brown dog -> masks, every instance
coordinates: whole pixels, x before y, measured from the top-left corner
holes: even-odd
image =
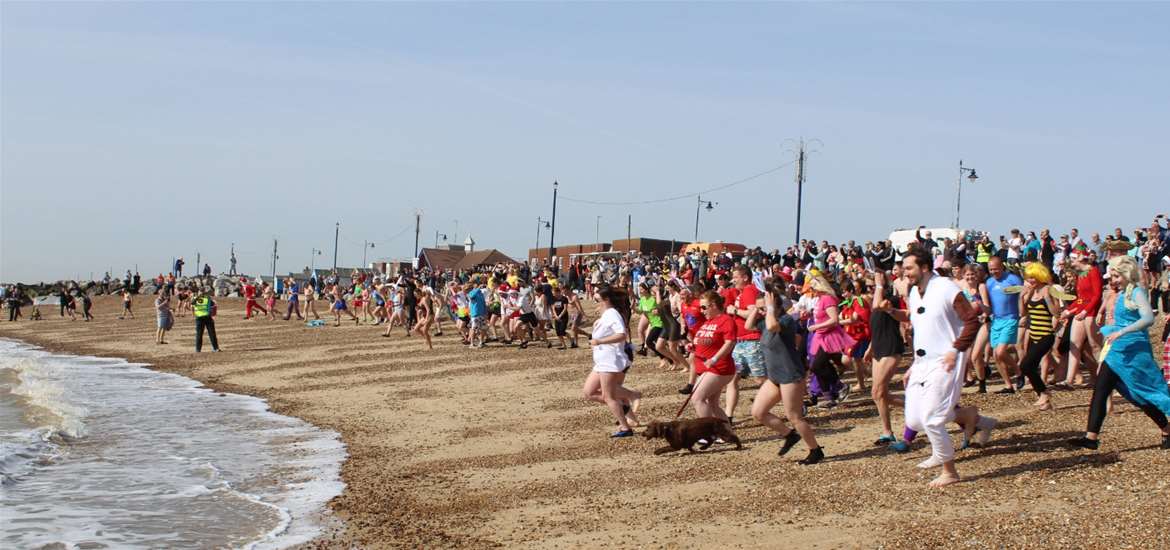
[[[694,446],[700,439],[705,440],[700,446],[701,451],[707,449],[718,437],[729,443],[734,443],[737,450],[742,448],[741,442],[731,429],[731,425],[725,420],[714,418],[700,418],[663,422],[651,421],[642,435],[647,438],[662,438],[667,440],[669,446],[654,450],[655,455],[676,451],[684,448],[691,452],[695,452]]]

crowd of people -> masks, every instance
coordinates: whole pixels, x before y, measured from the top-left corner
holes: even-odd
[[[887,241],[833,245],[806,240],[783,251],[752,248],[741,254],[709,254],[702,250],[659,257],[631,253],[558,264],[500,264],[462,271],[406,270],[393,276],[357,271],[347,282],[335,274],[300,282],[290,277],[273,284],[241,277],[245,319],[323,322],[316,303],[322,300],[336,327],[344,321],[385,326],[381,336],[418,336],[429,350],[448,322],[469,349],[493,344],[573,349],[587,336],[595,365],[582,390],[585,398],[608,406],[618,426],[613,437],[633,436],[641,394],[624,385],[635,356],[655,356],[659,368],[680,371],[686,380],[680,390],[698,417],[715,417],[735,425],[741,389],[758,388],[748,413],[781,436],[780,456],[802,441],[809,450],[801,464],[815,464],[826,456],[805,416],[808,407],[832,408],[852,394],[869,393],[882,422],[875,443],[903,453],[921,431],[930,442],[933,455],[919,466],[943,469],[932,485],[943,486],[958,480],[948,422],[962,426],[963,447],[985,443],[998,422],[959,402],[962,388],[1011,395],[1030,387],[1037,412],[1055,408],[1054,390],[1078,387],[1094,388],[1086,434],[1068,443],[1094,450],[1114,390],[1139,406],[1163,432],[1163,448],[1170,448],[1170,391],[1170,341],[1159,366],[1147,336],[1157,311],[1170,316],[1170,220],[1161,215],[1131,238],[1118,229],[1103,239],[1096,232],[1085,242],[1075,228],[1060,236],[1015,229],[995,240],[985,233],[960,233],[957,239],[938,239],[921,227],[904,250]],[[206,331],[216,352],[215,303],[206,289],[175,288],[176,273],[156,280],[157,343],[163,344],[177,314],[195,317],[198,352]],[[79,300],[84,319],[92,319],[90,298],[61,294],[61,315],[73,317]],[[898,398],[890,388],[901,360],[908,355],[910,366],[901,379],[906,391]],[[5,289],[10,320],[18,319],[20,305],[13,289]],[[133,284],[125,285],[121,317],[132,317]],[[904,408],[902,433],[896,431],[891,410]],[[783,415],[771,412],[780,403]]]

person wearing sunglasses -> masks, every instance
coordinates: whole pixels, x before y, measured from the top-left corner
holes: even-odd
[[[696,332],[694,346],[694,361],[695,371],[698,377],[692,396],[692,401],[697,416],[701,418],[710,417],[718,418],[730,422],[730,417],[719,407],[720,393],[734,380],[736,373],[736,367],[731,355],[736,342],[737,330],[736,324],[730,315],[726,313],[723,297],[716,291],[708,291],[701,297],[700,306],[707,320]],[[747,319],[754,324],[755,318]]]

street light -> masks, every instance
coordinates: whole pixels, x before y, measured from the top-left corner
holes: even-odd
[[[538,216],[536,244],[535,248],[538,249],[540,248],[540,231],[542,227],[546,229],[552,228],[549,222]]]
[[[599,215],[597,217],[596,215],[595,234],[595,243],[601,244],[600,243],[599,233],[599,229],[600,219],[603,217]]]
[[[362,270],[366,269],[367,265],[366,261],[368,256],[366,254],[369,249],[375,248],[375,243],[367,241],[364,241],[363,250],[363,257]]]
[[[959,162],[959,170],[957,182],[956,215],[954,225],[953,227],[957,230],[960,228],[961,196],[961,188],[963,176],[967,174],[968,181],[973,184],[978,178],[975,168],[968,168],[963,166],[962,159]]]
[[[455,226],[455,230],[453,234],[453,238],[452,240],[457,243],[458,243],[458,232],[459,220],[455,219],[454,221],[453,219]]]
[[[695,234],[694,238],[695,242],[699,242],[699,221],[700,211],[703,207],[703,201],[700,196],[697,196],[697,202],[695,224]],[[706,201],[705,209],[710,213],[718,203],[714,203],[710,201]]]
[[[312,248],[311,256],[311,260],[310,275],[315,272],[315,257],[322,254],[322,250],[316,249],[317,248]]]
[[[440,235],[445,243],[449,237],[445,234],[441,234],[438,230],[436,230],[435,235],[435,248],[439,247],[438,246]]]

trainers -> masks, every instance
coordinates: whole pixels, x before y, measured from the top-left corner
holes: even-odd
[[[838,393],[838,397],[835,401],[845,401],[850,394],[851,388],[850,384],[846,383]]]
[[[1014,387],[1008,386],[997,391],[993,394],[1002,395],[1008,395],[1015,394],[1016,390]]]
[[[1084,436],[1067,440],[1067,444],[1074,447],[1092,450],[1097,450],[1099,447],[1099,441],[1089,439]],[[1164,436],[1163,441],[1163,448],[1166,448],[1166,439]]]
[[[634,435],[634,431],[630,429],[625,430],[620,430],[615,432],[611,434],[611,438],[619,438],[630,437]]]
[[[678,390],[679,393],[683,395],[687,395],[691,394],[694,388],[694,384],[688,384],[682,388]]]
[[[789,452],[795,444],[801,440],[801,437],[795,429],[790,429],[790,432],[784,436],[784,441],[778,452],[778,456],[783,456]]]
[[[1168,436],[1164,435],[1162,439],[1161,448],[1162,449],[1166,450],[1170,450],[1170,436]]]
[[[891,434],[881,435],[874,443],[874,446],[878,446],[889,445],[897,442],[896,437]]]
[[[902,441],[897,441],[890,444],[887,448],[892,451],[898,453],[905,453],[911,450],[909,443]]]
[[[810,450],[806,458],[798,461],[799,465],[812,465],[818,463],[823,460],[825,456],[823,451],[823,447],[818,447]]]

